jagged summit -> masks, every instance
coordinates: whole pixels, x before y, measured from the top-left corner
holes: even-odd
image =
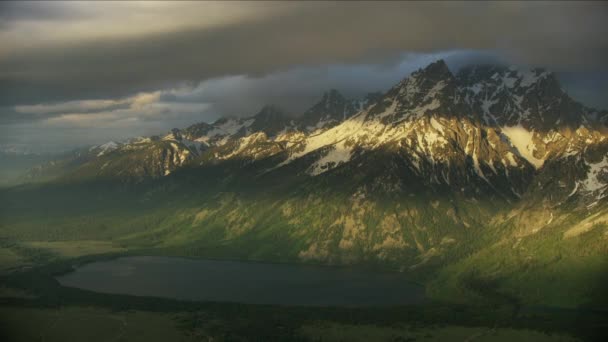
[[[423,92],[427,91],[439,83],[451,83],[455,80],[454,76],[443,59],[434,62],[423,68],[421,68],[415,71],[407,77],[402,80],[396,87],[408,91],[412,91]]]
[[[419,78],[423,78],[428,79],[432,82],[433,81],[437,81],[453,77],[453,75],[449,68],[443,59],[439,59],[425,67],[420,69],[412,74],[410,77]]]
[[[476,65],[463,68],[457,74],[461,95],[470,106],[473,112],[480,114],[485,124],[499,126],[521,126],[530,130],[541,130],[546,131],[558,126],[566,126],[575,129],[588,120],[589,110],[579,103],[570,98],[562,88],[555,74],[542,68],[524,69],[499,65]]]
[[[309,109],[298,119],[299,123],[299,128],[306,131],[313,131],[317,129],[327,128],[335,125],[351,116],[359,110],[358,106],[355,105],[354,101],[346,99],[337,89],[331,89],[325,92],[319,102],[314,105]]]
[[[320,101],[304,113],[305,117],[309,113],[321,110],[327,112],[335,112],[339,110],[339,109],[343,109],[347,102],[347,100],[338,90],[334,89],[330,89],[329,91],[325,91]]]
[[[525,87],[532,85],[537,81],[546,77],[551,77],[555,78],[555,74],[544,68],[534,67],[536,68],[526,68],[501,64],[485,63],[487,64],[473,64],[465,66],[459,69],[455,76],[463,86],[471,86],[480,82],[499,78],[505,80],[508,87],[520,86]]]
[[[457,72],[455,76],[458,80],[460,84],[466,87],[472,86],[478,83],[491,78],[494,74],[499,73],[503,73],[508,71],[509,67],[505,65],[497,64],[471,64],[463,67]]]
[[[186,136],[193,140],[209,133],[217,137],[241,137],[254,132],[263,132],[270,136],[274,136],[282,132],[297,131],[309,133],[334,127],[358,113],[364,113],[365,120],[380,120],[385,123],[398,124],[403,121],[416,120],[424,117],[465,118],[493,127],[521,127],[528,131],[547,131],[557,127],[567,127],[572,130],[589,123],[607,121],[606,114],[588,109],[570,98],[561,87],[555,74],[542,68],[524,69],[496,64],[483,64],[464,67],[455,74],[451,72],[445,61],[439,60],[414,72],[385,93],[373,93],[362,99],[349,99],[335,89],[326,90],[318,101],[300,116],[289,117],[277,106],[267,105],[250,118],[223,118],[212,124],[199,124],[189,127]]]
[[[438,113],[450,116],[460,116],[465,115],[466,111],[461,102],[456,96],[458,87],[457,82],[444,60],[440,60],[414,72],[394,87],[390,89],[370,112],[368,119],[375,119],[380,118],[387,122],[398,122],[402,120],[410,120]]]
[[[291,120],[285,113],[285,112],[275,105],[265,105],[258,113],[253,116],[253,121],[249,127],[250,131],[256,132],[260,131],[265,133],[269,136],[273,136],[285,129],[289,125]]]

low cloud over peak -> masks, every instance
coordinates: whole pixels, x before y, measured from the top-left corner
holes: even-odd
[[[608,55],[607,31],[608,7],[602,2],[491,2],[300,2],[296,3],[232,2],[134,2],[109,3],[48,2],[32,3],[10,2],[1,4],[0,25],[0,75],[0,123],[4,128],[31,125],[66,122],[90,123],[103,136],[105,118],[125,125],[112,124],[112,135],[132,133],[136,124],[138,133],[199,121],[211,120],[223,115],[250,116],[265,104],[274,103],[295,116],[317,100],[325,90],[335,87],[349,97],[361,96],[370,91],[384,90],[417,68],[437,58],[446,58],[451,68],[475,61],[496,60],[517,64],[543,66],[568,75],[568,82],[582,87],[571,92],[602,107],[602,96],[597,95],[608,88],[604,78],[591,83],[581,81],[576,73],[606,75]],[[138,107],[133,103],[135,97],[159,96]]]

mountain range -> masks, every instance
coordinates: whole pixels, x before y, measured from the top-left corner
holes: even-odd
[[[215,255],[254,259],[342,264],[375,264],[423,274],[436,298],[467,296],[459,285],[471,275],[497,281],[501,289],[527,302],[569,306],[597,301],[603,280],[593,278],[608,269],[608,112],[589,108],[572,99],[562,88],[554,73],[541,69],[526,70],[500,65],[472,65],[453,73],[441,59],[411,74],[386,92],[370,94],[362,99],[348,99],[335,90],[327,91],[318,103],[298,117],[289,116],[270,104],[251,117],[222,119],[171,131],[164,135],[138,138],[91,147],[34,168],[28,173],[27,181],[45,181],[3,190],[8,235],[46,234],[51,238],[115,239],[132,248],[151,248],[189,255]],[[36,220],[51,217],[54,227],[41,233]],[[102,225],[86,225],[84,217],[94,217]],[[569,288],[571,298],[562,297],[561,286]]]

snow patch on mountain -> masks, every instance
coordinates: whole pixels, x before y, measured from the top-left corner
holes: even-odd
[[[442,134],[444,133],[444,128],[433,116],[430,120],[431,125],[434,129]]]
[[[229,141],[232,137],[243,129],[246,129],[252,125],[255,119],[251,118],[244,120],[231,118],[229,119],[224,119],[221,123],[217,123],[213,125],[213,129],[210,130],[203,135],[193,140],[194,141],[200,142],[210,146],[213,145],[219,146],[224,144]]]
[[[98,154],[96,155],[99,157],[107,153],[117,149],[119,146],[119,144],[113,141],[110,141],[106,143],[98,146],[95,146],[90,149],[91,151],[95,150],[99,150]]]
[[[350,160],[352,153],[352,148],[346,147],[344,142],[341,142],[332,147],[327,153],[310,167],[308,171],[309,175],[315,176],[330,170]]]
[[[206,144],[200,141],[195,141],[183,138],[182,137],[181,143],[183,144],[189,149],[193,152],[198,154],[203,146],[206,146]]]
[[[520,86],[524,87],[528,87],[536,83],[543,78],[549,75],[549,73],[544,71],[540,72],[538,72],[531,70],[523,70],[525,71],[520,71],[517,73],[521,76]]]
[[[323,132],[322,133],[309,136],[304,142],[304,148],[300,151],[293,153],[287,160],[282,163],[283,165],[309,153],[325,146],[335,144],[338,142],[347,138],[354,137],[365,133],[363,118],[365,117],[362,113],[345,121],[341,124]]]
[[[438,109],[441,105],[440,101],[437,99],[432,99],[434,100],[425,105],[421,106],[417,108],[412,111],[412,117],[416,118],[420,118],[421,117],[427,113],[427,111],[430,111]]]
[[[245,137],[238,139],[238,146],[235,150],[228,154],[224,156],[219,157],[219,159],[229,159],[235,156],[239,155],[253,145],[259,142],[267,141],[267,137],[265,133],[261,132],[257,132]]]
[[[533,131],[529,131],[520,125],[509,127],[505,126],[501,128],[502,132],[506,135],[512,144],[514,148],[516,148],[520,155],[533,165],[537,169],[541,168],[544,163],[544,159],[537,158],[534,155],[536,148],[533,141],[534,133]]]
[[[605,178],[608,174],[608,156],[605,156],[600,162],[594,163],[589,163],[589,167],[590,167],[585,180],[581,182],[585,189],[585,190],[593,192],[600,189],[607,187],[608,185],[605,181],[602,181],[602,174]]]
[[[475,150],[474,149],[472,159],[473,157],[474,168],[477,175],[488,183],[490,183],[490,182],[486,177],[482,170],[481,169],[478,157],[476,152],[478,152]]]

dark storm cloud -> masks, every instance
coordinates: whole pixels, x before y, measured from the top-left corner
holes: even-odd
[[[63,6],[59,3],[57,3],[53,6],[48,6],[39,1],[24,1],[16,2],[2,1],[0,4],[0,28],[10,25],[12,23],[27,20],[39,20],[43,21],[60,20],[80,19],[88,17],[87,12]]]
[[[7,53],[0,60],[0,105],[26,104],[83,98],[104,98],[122,96],[135,92],[168,87],[185,80],[196,81],[229,75],[262,75],[295,67],[343,63],[394,63],[403,51],[434,52],[455,49],[478,49],[499,51],[518,63],[544,65],[558,69],[605,68],[608,57],[608,42],[606,38],[607,6],[603,3],[514,3],[470,3],[375,2],[371,3],[312,3],[298,4],[281,15],[259,18],[255,16],[234,24],[125,37],[84,40],[51,45],[38,46]]]
[[[445,59],[453,72],[468,63],[503,62],[529,66],[544,66],[557,71],[564,86],[575,98],[595,107],[608,108],[606,76],[608,72],[607,7],[604,3],[558,2],[508,2],[472,2],[373,2],[225,3],[195,2],[78,3],[74,2],[0,3],[0,145],[35,150],[58,150],[140,135],[155,134],[201,121],[211,121],[220,116],[250,116],[266,104],[275,104],[294,115],[301,113],[319,99],[324,91],[334,87],[349,97],[359,97],[368,92],[385,90],[416,69],[440,58]]]

